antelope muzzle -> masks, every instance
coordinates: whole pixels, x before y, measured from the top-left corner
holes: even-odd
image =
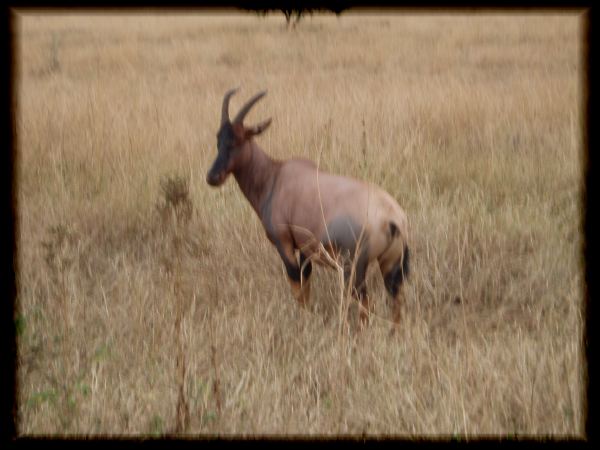
[[[227,161],[219,154],[208,173],[206,179],[207,183],[212,186],[217,187],[223,184],[226,179],[228,174],[227,170]]]

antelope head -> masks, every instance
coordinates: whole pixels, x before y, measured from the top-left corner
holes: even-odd
[[[266,95],[266,91],[260,92],[250,99],[241,109],[232,122],[229,117],[229,102],[231,97],[239,90],[236,88],[228,91],[225,95],[223,100],[221,122],[219,130],[217,134],[217,156],[208,173],[206,179],[208,184],[212,186],[219,186],[223,184],[230,173],[234,172],[237,168],[244,164],[251,155],[251,146],[247,145],[253,137],[261,133],[272,123],[270,118],[252,127],[246,127],[243,123],[244,118],[257,101]]]

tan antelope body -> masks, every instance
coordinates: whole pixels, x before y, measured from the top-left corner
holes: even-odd
[[[207,182],[215,187],[221,185],[232,172],[242,191],[260,218],[269,239],[275,246],[284,263],[295,298],[304,306],[308,303],[310,292],[311,261],[328,264],[337,259],[342,261],[346,281],[354,268],[353,295],[361,300],[363,307],[361,311],[361,324],[366,324],[372,307],[366,292],[365,279],[368,265],[374,260],[378,261],[392,304],[395,325],[399,324],[403,281],[408,274],[409,262],[407,217],[403,210],[389,194],[375,185],[351,178],[332,174],[319,170],[313,162],[303,159],[273,160],[254,142],[253,136],[258,135],[270,125],[270,119],[254,127],[244,128],[243,119],[254,103],[264,96],[265,92],[256,95],[241,109],[232,123],[229,119],[228,109],[229,99],[237,90],[232,90],[226,93],[223,103],[221,126],[218,135],[218,155],[207,176]],[[323,248],[329,255],[330,259],[322,253]]]

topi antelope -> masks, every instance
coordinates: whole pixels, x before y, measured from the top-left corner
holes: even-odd
[[[305,159],[273,160],[252,139],[263,132],[271,124],[271,118],[251,127],[243,126],[244,118],[256,102],[266,95],[266,90],[251,98],[231,122],[228,111],[230,98],[238,91],[233,88],[226,93],[223,100],[220,129],[217,134],[218,154],[207,175],[207,183],[213,186],[221,186],[232,172],[241,190],[259,217],[270,241],[276,248],[285,266],[294,297],[302,307],[308,304],[310,292],[311,261],[332,265],[332,261],[342,261],[345,283],[353,279],[352,289],[353,297],[361,301],[360,322],[362,328],[368,323],[372,305],[367,294],[365,281],[368,264],[377,259],[386,288],[392,303],[394,330],[400,322],[400,311],[403,297],[402,286],[409,269],[408,224],[405,212],[388,193],[376,186],[357,180],[320,171],[314,163]]]

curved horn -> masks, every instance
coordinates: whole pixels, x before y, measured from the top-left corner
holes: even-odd
[[[231,96],[232,96],[237,92],[239,88],[235,88],[226,92],[226,93],[223,100],[222,111],[222,115],[221,124],[225,123],[229,121],[229,103]]]
[[[244,106],[238,113],[233,122],[234,123],[238,123],[242,124],[243,120],[249,111],[257,101],[261,99],[265,94],[266,96],[267,91],[266,90],[257,94],[248,101]]]

